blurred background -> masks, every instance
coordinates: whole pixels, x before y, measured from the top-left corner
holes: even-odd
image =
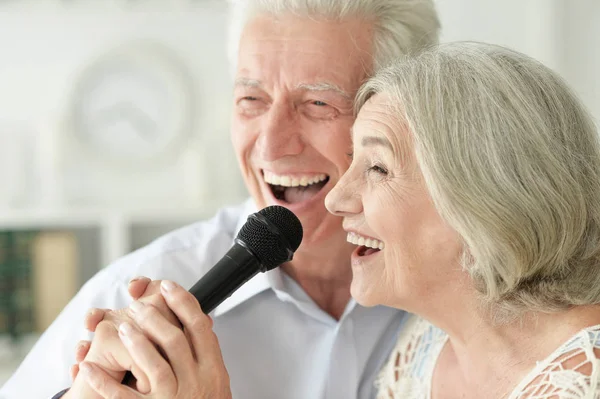
[[[210,216],[218,207],[239,202],[246,194],[228,138],[231,82],[226,54],[227,12],[226,0],[7,0],[0,2],[0,386],[7,379],[35,341],[85,281],[104,266],[123,255],[180,226]],[[480,40],[509,46],[535,57],[558,72],[568,81],[596,118],[600,117],[600,0],[436,0],[443,25],[442,41]]]

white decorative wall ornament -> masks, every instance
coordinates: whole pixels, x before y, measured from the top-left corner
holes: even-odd
[[[184,64],[171,49],[156,42],[137,41],[124,44],[105,54],[86,68],[77,79],[68,104],[65,129],[67,143],[77,150],[85,152],[90,161],[102,164],[107,167],[148,169],[156,168],[172,161],[184,149],[193,129],[193,115],[195,104],[192,79]]]

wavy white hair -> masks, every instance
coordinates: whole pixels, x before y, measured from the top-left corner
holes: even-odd
[[[557,74],[529,57],[503,47],[480,43],[452,43],[434,47],[413,57],[406,57],[381,70],[362,87],[357,96],[357,110],[374,94],[387,93],[395,113],[407,122],[414,138],[416,157],[437,210],[462,237],[465,243],[464,265],[474,279],[475,285],[497,312],[495,316],[504,319],[518,315],[525,311],[553,311],[580,305],[600,303],[600,146],[598,132],[589,113]]]
[[[281,15],[290,14],[302,16],[309,18],[337,20],[352,17],[357,17],[373,23],[374,29],[373,64],[375,68],[387,64],[393,59],[416,49],[427,47],[437,43],[439,38],[440,23],[432,0],[229,0],[230,6],[230,20],[228,54],[232,71],[235,71],[240,38],[244,27],[248,20],[257,15]]]

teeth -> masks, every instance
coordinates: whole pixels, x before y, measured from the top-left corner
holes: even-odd
[[[277,175],[273,173],[268,171],[264,171],[264,179],[266,183],[273,185],[278,185],[288,187],[307,186],[313,184],[318,183],[327,179],[327,174],[321,174],[309,176]]]
[[[383,250],[385,246],[383,242],[376,239],[363,237],[353,232],[349,232],[347,235],[347,241],[355,245],[370,247],[371,248]]]

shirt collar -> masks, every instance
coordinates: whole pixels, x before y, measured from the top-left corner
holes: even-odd
[[[266,290],[273,289],[273,277],[277,279],[281,278],[278,275],[283,272],[278,268],[272,270],[265,273],[260,273],[260,272],[247,282],[244,284],[216,308],[213,313],[214,317],[221,316],[239,305],[261,293]],[[276,275],[272,277],[270,279],[270,275]]]
[[[243,285],[213,311],[213,317],[217,317],[226,313],[245,302],[255,297],[265,291],[272,291],[280,301],[293,303],[297,307],[306,314],[327,324],[335,325],[338,322],[317,306],[313,301],[302,289],[296,282],[278,267],[265,273],[259,273]],[[346,318],[358,305],[352,297],[346,307],[341,319]]]
[[[312,300],[291,277],[288,276],[278,267],[264,273],[260,272],[243,285],[217,307],[212,313],[215,318],[222,315],[248,300],[267,290],[272,290],[280,300],[293,302],[307,313],[319,318],[326,322],[335,322],[331,317],[317,307]],[[257,207],[251,198],[244,203],[240,219],[236,225],[235,236],[246,222],[248,215],[257,211]],[[352,312],[357,305],[353,298],[347,305],[343,317]]]

